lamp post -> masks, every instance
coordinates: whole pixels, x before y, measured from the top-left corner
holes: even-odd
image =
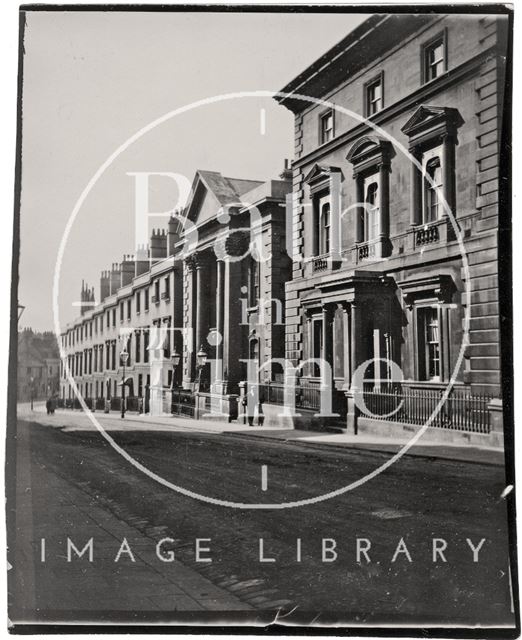
[[[171,392],[173,390],[174,386],[174,378],[176,369],[179,364],[181,357],[181,355],[177,352],[176,348],[171,354],[170,356],[172,367]]]
[[[199,394],[200,388],[202,371],[207,362],[208,357],[207,353],[203,350],[203,346],[201,346],[199,351],[196,356],[197,362],[198,375],[197,380],[197,391]]]
[[[175,383],[174,381],[176,369],[179,364],[181,356],[175,348],[170,357],[172,366],[172,374],[170,390],[171,392],[171,414],[175,413],[174,412],[174,387]],[[178,403],[179,405],[179,400]]]
[[[31,376],[30,381],[30,405],[31,411],[33,411],[34,391],[34,377]]]
[[[125,367],[128,360],[129,355],[125,349],[123,349],[120,354],[120,359],[123,367],[122,378],[121,404],[121,418],[125,418]]]

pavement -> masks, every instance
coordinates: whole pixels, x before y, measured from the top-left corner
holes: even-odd
[[[253,608],[177,559],[170,563],[159,561],[156,552],[156,543],[169,535],[165,527],[143,526],[143,521],[138,518],[121,519],[99,501],[98,497],[89,496],[82,487],[75,486],[71,481],[52,472],[46,465],[30,460],[29,434],[25,429],[18,433],[16,500],[16,542],[14,560],[11,567],[10,600],[16,604],[10,611],[10,624],[48,623],[59,622],[68,617],[78,623],[88,623],[103,618],[104,612],[114,620],[114,611],[122,612],[122,619],[129,620],[133,612],[170,612],[247,611]],[[72,552],[70,563],[67,557],[67,540],[68,536],[80,552],[89,539],[93,539],[93,560],[89,563],[87,553],[80,559]],[[133,557],[125,550],[116,561],[123,539],[127,541]],[[42,556],[42,538],[45,552]]]
[[[394,454],[406,447],[404,455],[501,466],[505,466],[505,454],[503,448],[454,444],[429,441],[421,436],[411,447],[407,438],[385,437],[362,433],[357,435],[335,432],[321,432],[265,426],[261,427],[244,425],[240,422],[230,423],[216,419],[194,419],[181,416],[156,416],[128,413],[123,420],[116,411],[109,414],[97,412],[93,414],[101,426],[108,432],[133,431],[166,431],[170,432],[189,431],[197,433],[217,433],[236,434],[241,437],[264,438],[296,443],[315,448],[336,448]],[[34,408],[32,412],[28,403],[18,405],[18,417],[25,420],[38,419],[38,423],[50,426],[59,426],[66,431],[92,431],[97,428],[82,410],[58,409],[53,416],[47,416],[44,403],[34,403]]]

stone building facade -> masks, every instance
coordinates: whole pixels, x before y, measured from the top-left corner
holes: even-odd
[[[58,393],[60,381],[59,375],[60,363],[58,347],[54,333],[50,332],[39,333],[27,328],[18,333],[17,399],[21,401],[28,401],[38,399],[45,399]]]
[[[185,343],[183,380],[185,388],[194,388],[196,380],[196,349],[202,349],[219,364],[212,382],[224,393],[230,392],[237,393],[239,382],[246,379],[246,359],[264,362],[284,357],[284,286],[290,275],[290,260],[285,251],[285,199],[291,188],[290,173],[287,169],[278,180],[271,180],[266,183],[225,178],[216,172],[197,172],[186,210],[187,219],[195,225],[198,231],[197,245],[184,259],[184,327],[192,332],[192,340],[195,348],[188,354],[189,339]],[[263,370],[264,379],[274,379],[278,372],[272,368]],[[203,374],[205,382],[210,382],[211,371],[209,367]],[[181,242],[186,239],[182,233]]]
[[[174,247],[179,238],[177,221],[172,217],[166,230],[157,229],[152,232],[149,247],[140,247],[135,256],[125,255],[120,263],[113,263],[110,270],[101,272],[98,303],[93,289],[82,287],[80,316],[68,326],[62,335],[62,347],[66,355],[68,367],[82,396],[101,408],[105,400],[120,398],[123,373],[120,354],[124,349],[129,355],[125,368],[125,383],[128,389],[127,396],[145,399],[151,383],[150,356],[149,344],[151,331],[155,327],[162,328],[181,327],[182,279],[181,269],[174,257]],[[169,365],[172,340],[175,345],[176,332],[166,332],[167,340],[163,346],[164,356],[159,386],[169,386],[172,381],[172,369]],[[75,395],[62,365],[61,380],[61,398],[65,401],[74,401]]]
[[[123,381],[131,399],[141,399],[147,412],[151,388],[177,388],[199,398],[203,393],[218,399],[218,412],[237,416],[237,396],[257,387],[267,421],[286,422],[279,405],[295,402],[300,416],[292,425],[313,424],[320,408],[321,424],[355,431],[373,426],[356,402],[359,393],[388,434],[394,422],[401,428],[424,424],[450,385],[451,394],[436,420],[445,439],[452,433],[502,436],[498,252],[502,191],[500,157],[507,37],[507,19],[497,16],[423,14],[373,15],[285,87],[276,100],[295,115],[295,160],[277,179],[266,182],[228,178],[217,172],[197,170],[186,206],[167,227],[152,234],[150,244],[102,274],[98,304],[91,289],[82,286],[82,314],[61,337],[67,360],[82,394],[101,406],[106,399],[119,397]],[[158,376],[151,380],[150,351],[163,353]],[[153,328],[169,329],[167,341],[151,346]],[[62,398],[70,401],[74,395],[63,371]],[[125,348],[129,355],[124,378],[118,354]],[[174,372],[169,358],[173,351],[182,357]],[[324,416],[321,402],[327,395],[330,414]]]
[[[118,404],[125,383],[128,406],[147,412],[150,408],[151,390],[184,389],[191,392],[204,391],[225,398],[236,398],[248,358],[261,361],[284,357],[284,286],[290,275],[290,259],[283,254],[285,239],[285,199],[291,188],[291,174],[287,168],[279,179],[266,182],[227,178],[217,172],[197,171],[186,206],[170,219],[167,229],[154,229],[148,247],[140,247],[135,256],[126,256],[101,274],[98,302],[94,290],[82,283],[80,316],[66,328],[61,338],[68,367],[81,394],[92,408],[104,408],[108,399]],[[79,405],[63,365],[61,375],[61,398],[65,404]],[[199,376],[196,353],[203,349],[209,362]],[[182,355],[180,364],[173,369],[171,358],[173,351]],[[124,349],[128,354],[124,377],[120,354]],[[256,247],[262,260],[252,259],[251,245]],[[264,375],[271,379],[279,373],[268,368]]]
[[[342,413],[346,402],[349,429],[357,413],[350,390],[356,368],[368,359],[383,358],[399,364],[404,377],[403,387],[424,392],[444,389],[452,379],[457,389],[489,398],[493,425],[499,425],[501,394],[498,273],[499,204],[500,200],[499,161],[506,52],[506,18],[493,16],[393,15],[375,14],[364,22],[343,40],[281,90],[286,96],[277,100],[295,114],[295,160],[293,166],[293,279],[286,286],[286,355],[296,366],[311,358],[323,358],[331,365],[334,379],[334,405]],[[320,372],[313,363],[303,368],[301,382],[321,384]],[[369,366],[366,377],[389,376],[389,367],[380,362],[380,372]]]

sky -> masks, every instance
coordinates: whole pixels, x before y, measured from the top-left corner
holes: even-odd
[[[23,89],[21,230],[19,303],[26,307],[20,325],[38,330],[53,330],[52,287],[59,246],[75,204],[96,171],[119,146],[148,124],[167,113],[200,100],[232,92],[277,91],[361,22],[366,16],[354,14],[189,13],[48,11],[28,13],[24,40]],[[293,115],[269,97],[244,97],[206,104],[176,115],[132,144],[109,166],[86,197],[72,225],[60,267],[59,292],[60,324],[67,323],[77,316],[82,279],[99,292],[99,273],[134,250],[134,178],[128,174],[143,171],[179,173],[191,183],[196,169],[220,171],[224,176],[260,180],[277,179],[286,158],[293,159]],[[150,210],[165,211],[173,207],[179,196],[172,180],[156,178],[151,182]],[[259,121],[264,109],[265,126]]]

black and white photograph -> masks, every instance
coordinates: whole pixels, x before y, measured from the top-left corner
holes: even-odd
[[[5,451],[8,627],[13,634],[87,628],[97,631],[200,633],[242,629],[242,633],[393,635],[461,638],[519,637],[519,603],[516,544],[511,183],[513,7],[502,4],[415,5],[22,5],[20,9],[14,214],[5,212],[13,237],[8,406]]]

